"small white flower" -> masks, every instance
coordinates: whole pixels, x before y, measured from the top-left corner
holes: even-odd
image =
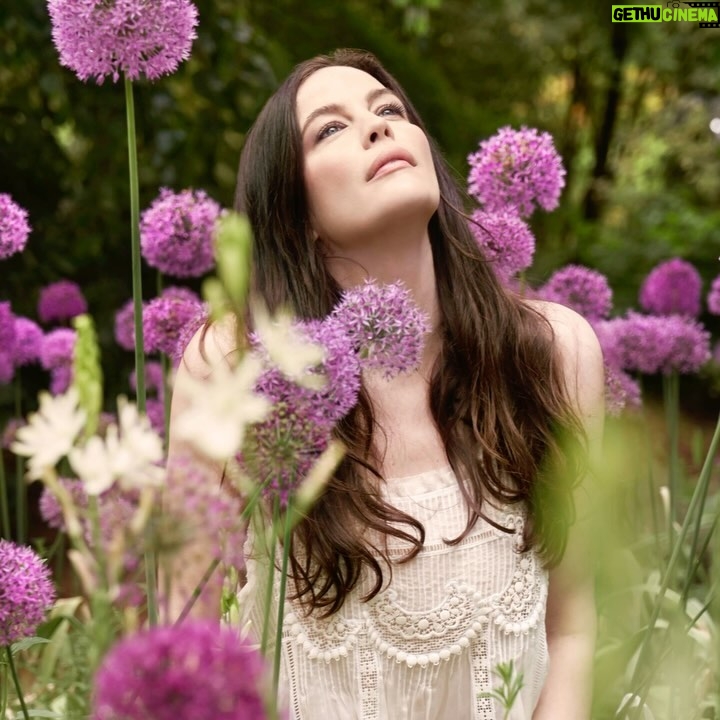
[[[232,368],[222,362],[213,365],[212,371],[208,379],[198,380],[188,376],[186,384],[188,407],[173,423],[173,430],[178,438],[189,443],[206,456],[212,459],[224,461],[236,454],[240,449],[244,438],[246,425],[264,420],[271,406],[270,401],[252,391],[263,368],[261,360],[253,354],[247,354],[236,368]]]
[[[118,401],[118,411],[119,425],[112,424],[108,427],[104,440],[96,436],[92,437],[81,447],[72,449],[69,455],[69,461],[74,471],[83,482],[86,492],[91,495],[99,495],[111,487],[116,480],[124,489],[154,487],[161,485],[164,478],[164,470],[156,464],[163,459],[163,448],[161,439],[151,427],[147,417],[139,415],[136,407],[121,397]]]
[[[294,325],[295,321],[292,315],[284,311],[276,313],[271,319],[265,306],[258,302],[253,306],[253,326],[272,365],[276,366],[287,378],[309,389],[318,390],[323,388],[326,380],[322,375],[307,373],[309,369],[323,362],[325,358],[325,348],[320,344],[307,340]]]
[[[15,441],[11,446],[11,450],[18,455],[28,457],[28,478],[32,480],[40,479],[47,469],[54,468],[58,461],[69,453],[78,435],[85,426],[86,414],[78,405],[79,399],[76,389],[72,386],[64,395],[51,396],[48,392],[39,393],[40,407],[38,412],[31,414],[28,419],[28,424],[17,430]]]

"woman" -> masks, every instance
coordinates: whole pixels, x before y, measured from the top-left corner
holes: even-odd
[[[596,455],[602,427],[603,369],[600,349],[590,326],[574,312],[555,304],[525,301],[504,289],[476,246],[461,210],[462,197],[405,93],[371,54],[340,51],[299,65],[268,102],[248,135],[240,164],[236,205],[249,216],[255,237],[253,286],[272,309],[289,304],[302,318],[328,315],[343,290],[373,277],[381,282],[403,281],[433,324],[418,371],[389,380],[365,376],[359,403],[337,430],[348,449],[344,462],[293,540],[294,597],[286,615],[283,665],[289,705],[296,718],[468,719],[504,717],[500,704],[486,694],[500,683],[493,670],[510,660],[524,682],[509,717],[530,720],[581,720],[589,717],[595,613],[582,527],[586,490],[579,482],[584,467],[575,446]],[[207,355],[232,353],[233,334],[219,325],[190,344],[176,380],[175,405],[182,408],[185,377],[204,373]],[[251,608],[257,605],[251,565],[242,601]]]

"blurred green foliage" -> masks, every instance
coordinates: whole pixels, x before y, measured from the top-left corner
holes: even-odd
[[[161,188],[201,187],[225,206],[232,205],[237,160],[247,131],[264,101],[297,61],[339,46],[363,47],[377,54],[406,87],[462,182],[466,178],[466,155],[502,125],[532,125],[551,131],[568,168],[568,184],[559,211],[532,219],[539,251],[528,280],[539,283],[560,264],[581,261],[609,274],[619,311],[634,304],[641,279],[657,261],[679,254],[697,264],[707,283],[717,274],[720,249],[720,141],[709,129],[710,118],[720,115],[720,30],[698,28],[694,23],[613,24],[605,3],[578,4],[567,0],[348,0],[340,4],[318,0],[199,0],[200,27],[191,58],[173,75],[153,84],[138,82],[136,90],[141,206],[146,208]],[[0,297],[10,299],[16,312],[34,317],[39,287],[62,276],[81,283],[98,327],[108,378],[108,396],[125,389],[132,357],[113,344],[112,321],[115,310],[131,295],[124,95],[121,85],[82,83],[58,62],[44,0],[5,0],[0,16],[0,188],[29,210],[33,231],[26,253],[4,262]],[[143,285],[149,297],[157,284],[149,268]]]

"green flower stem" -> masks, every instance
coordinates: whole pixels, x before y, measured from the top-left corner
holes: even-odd
[[[24,699],[22,688],[17,674],[11,649],[9,646],[5,646],[8,663],[21,707],[23,716],[27,720],[31,720]]]
[[[274,585],[275,554],[277,543],[277,529],[279,517],[279,501],[276,497],[273,507],[273,513],[272,524],[270,530],[270,539],[267,556],[268,560],[268,573],[264,603],[264,608],[263,625],[261,643],[261,653],[266,656],[269,637],[270,615]]]
[[[0,520],[2,524],[2,537],[11,540],[11,532],[9,506],[7,487],[3,454],[0,449]]]
[[[670,500],[669,523],[669,540],[672,548],[674,536],[674,525],[677,518],[678,494],[680,490],[679,437],[679,374],[674,371],[663,378],[663,389],[669,445],[669,473],[668,484]]]
[[[21,456],[15,455],[15,486],[16,532],[17,542],[21,544],[25,544],[27,539],[27,489],[24,477],[24,461]],[[20,373],[18,372],[15,379],[14,386],[14,407],[15,417],[22,417],[22,392],[20,377]]]
[[[220,563],[220,558],[215,558],[210,564],[200,581],[194,589],[193,592],[180,613],[174,624],[179,625],[188,615],[194,605],[199,598],[214,572]]]
[[[132,83],[126,76],[124,80],[127,118],[128,151],[130,196],[131,228],[132,280],[134,311],[135,339],[135,363],[138,411],[144,412],[146,404],[146,395],[144,347],[142,317],[142,284],[139,227],[139,187],[133,89]]]
[[[287,571],[290,552],[290,544],[292,528],[292,498],[290,497],[287,504],[284,521],[283,554],[280,575],[280,581],[275,642],[275,649],[273,659],[273,679],[271,700],[273,704],[273,709],[277,712],[276,708],[279,683],[279,675],[281,658],[282,640],[287,579]]]
[[[720,416],[719,416],[701,472],[690,502],[681,530],[673,545],[672,553],[661,582],[660,588],[656,596],[651,616],[644,635],[631,681],[631,689],[636,687],[641,670],[647,661],[650,651],[651,641],[661,609],[664,598],[673,576],[679,559],[683,553],[683,546],[696,512],[705,501],[716,454],[720,445]],[[640,706],[644,698],[645,689],[640,693],[635,693],[640,699]]]

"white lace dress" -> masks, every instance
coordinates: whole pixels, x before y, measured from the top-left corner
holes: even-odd
[[[481,519],[460,545],[447,545],[443,539],[457,537],[466,525],[466,509],[453,472],[449,468],[386,481],[386,500],[419,520],[427,530],[422,552],[408,563],[394,565],[391,585],[369,602],[360,601],[366,586],[356,588],[338,613],[325,620],[307,616],[286,602],[281,673],[281,698],[294,720],[504,720],[500,703],[482,694],[500,685],[492,670],[499,663],[513,661],[516,671],[523,673],[523,687],[509,717],[513,720],[530,720],[546,675],[548,661],[544,621],[547,592],[547,574],[533,553],[520,554],[515,550],[524,524],[522,511],[487,509],[488,514],[504,526],[516,529],[514,534],[503,533]],[[248,580],[239,597],[250,632],[262,626],[262,584],[257,563],[248,559]],[[389,542],[390,557],[402,557],[408,547],[392,537]]]

